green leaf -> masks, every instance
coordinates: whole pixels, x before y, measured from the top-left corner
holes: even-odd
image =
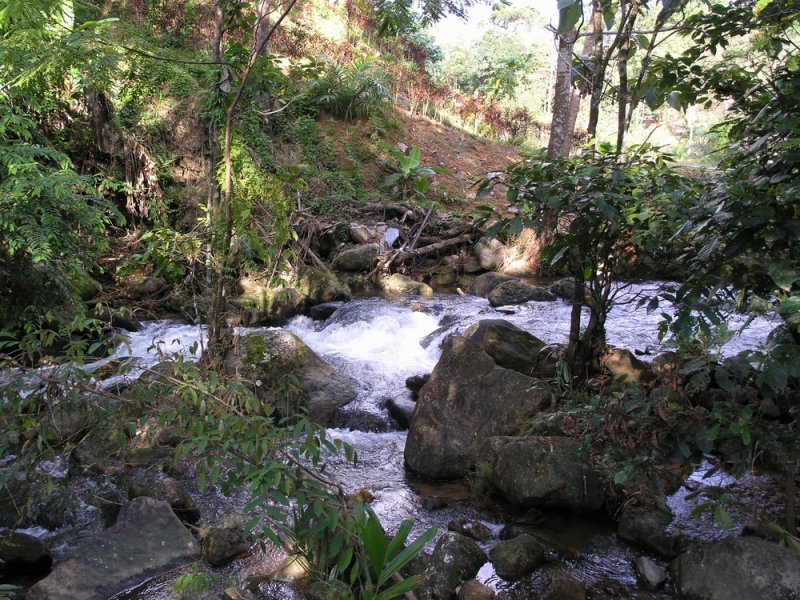
[[[726,531],[730,530],[733,524],[732,520],[730,516],[723,508],[720,504],[716,504],[714,508],[715,521]]]
[[[581,3],[577,0],[558,0],[559,6],[559,20],[558,33],[563,35],[573,30],[581,18],[582,12]]]
[[[793,285],[800,277],[789,262],[782,260],[774,260],[769,263],[768,269],[769,275],[777,286],[784,291],[791,291]]]

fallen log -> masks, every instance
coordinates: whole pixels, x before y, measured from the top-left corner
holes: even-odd
[[[396,251],[387,262],[405,262],[412,259],[437,253],[444,250],[473,242],[475,237],[475,233],[467,233],[454,238],[447,239],[439,242],[418,248],[404,251],[402,250]]]

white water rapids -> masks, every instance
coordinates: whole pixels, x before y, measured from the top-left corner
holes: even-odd
[[[327,321],[314,321],[306,317],[296,317],[287,326],[326,361],[355,378],[362,385],[358,399],[346,408],[346,412],[366,414],[386,424],[381,434],[344,428],[330,430],[331,434],[354,446],[359,456],[358,465],[349,464],[338,458],[330,460],[328,475],[340,480],[348,492],[364,486],[376,497],[372,507],[390,532],[406,517],[416,521],[414,536],[433,524],[443,531],[452,518],[463,517],[481,521],[496,534],[503,525],[486,517],[462,501],[466,496],[463,486],[433,487],[408,479],[403,460],[406,432],[396,431],[385,407],[388,398],[410,398],[404,382],[410,376],[431,373],[441,353],[441,342],[448,336],[460,333],[480,319],[506,319],[551,344],[566,342],[571,308],[567,302],[535,302],[499,309],[492,308],[487,300],[471,296],[439,295],[432,297],[360,298],[342,305]],[[607,524],[588,523],[585,519],[572,518],[552,524],[551,536],[569,547],[576,546],[575,557],[567,562],[573,576],[588,585],[608,578],[627,588],[636,587],[636,578],[631,565],[636,553],[615,542],[615,535]],[[130,335],[129,343],[112,358],[128,358],[136,363],[134,373],[161,360],[161,352],[191,354],[189,349],[201,342],[202,330],[195,326],[160,321],[145,323],[142,331]],[[660,315],[638,307],[634,297],[654,286],[634,286],[626,293],[629,301],[613,309],[606,323],[609,344],[648,353],[652,357],[664,348],[657,336]],[[728,355],[762,344],[776,323],[759,317],[722,349]],[[505,585],[488,566],[481,571],[480,578],[498,589],[506,589],[506,597],[525,598],[526,591]],[[445,507],[433,510],[424,507],[424,496],[446,497]],[[731,330],[745,322],[744,318],[730,324]]]

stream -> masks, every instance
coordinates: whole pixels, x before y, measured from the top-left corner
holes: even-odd
[[[408,377],[430,373],[439,358],[443,340],[482,319],[504,318],[551,344],[567,342],[570,306],[567,302],[534,302],[495,309],[484,299],[472,296],[438,295],[432,297],[360,298],[341,305],[325,322],[297,316],[286,327],[336,368],[352,376],[362,384],[358,398],[341,412],[340,426],[328,432],[353,446],[360,457],[356,466],[334,457],[328,466],[328,476],[341,481],[348,492],[365,487],[376,497],[371,505],[389,533],[395,531],[404,518],[416,521],[412,538],[433,525],[443,532],[451,520],[459,518],[482,522],[493,533],[493,539],[483,545],[486,551],[496,543],[504,523],[468,503],[469,490],[462,484],[434,484],[416,480],[405,471],[403,455],[407,432],[399,430],[385,408],[388,398],[411,398],[404,382]],[[619,541],[611,520],[554,513],[536,527],[536,535],[548,543],[548,565],[527,578],[513,583],[499,579],[488,562],[477,577],[504,598],[532,598],[548,587],[553,577],[565,575],[580,582],[596,597],[672,598],[669,585],[659,593],[639,590],[633,562],[643,553]],[[114,356],[91,366],[99,373],[108,362],[123,359],[133,365],[124,377],[134,377],[160,360],[160,352],[181,352],[190,355],[192,346],[201,342],[202,331],[196,326],[166,321],[146,322]],[[660,315],[638,307],[636,298],[658,284],[633,285],[623,296],[628,300],[612,310],[607,323],[608,343],[642,353],[645,361],[666,349],[657,336]],[[689,516],[697,500],[686,499],[691,485],[669,499],[677,518],[674,526],[695,539],[709,540],[736,533],[747,516],[734,514],[734,529],[723,533],[710,519],[698,521]],[[727,356],[762,344],[776,323],[759,317],[748,324],[746,330],[721,348]],[[224,501],[205,492],[197,499],[206,520],[221,522],[231,511]],[[172,597],[169,577],[157,579],[125,597],[151,600]],[[286,586],[263,585],[260,598],[292,598],[299,597]],[[236,563],[219,572],[225,577],[238,580]],[[721,477],[712,484],[734,488],[737,481]],[[687,484],[702,484],[703,464]],[[123,375],[103,379],[103,386],[119,384]],[[731,329],[746,323],[744,316],[728,324]]]

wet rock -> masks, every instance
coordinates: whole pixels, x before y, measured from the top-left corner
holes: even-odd
[[[447,342],[442,355],[429,380],[421,389],[410,427],[405,450],[406,464],[417,473],[431,478],[450,479],[462,476],[482,458],[488,437],[513,433],[528,418],[552,403],[553,390],[542,382],[496,365],[493,359],[474,342],[458,335]]]
[[[559,298],[570,301],[574,298],[576,286],[574,278],[568,277],[556,281],[549,285],[548,289]]]
[[[495,272],[489,272],[478,276],[472,283],[469,290],[471,294],[486,299],[492,290],[502,283],[509,281],[516,281],[515,277]]]
[[[335,259],[332,265],[334,269],[349,272],[366,272],[371,270],[380,250],[380,244],[364,244],[342,251]]]
[[[338,301],[336,302],[326,302],[312,306],[309,311],[309,316],[315,320],[326,320],[344,303]]]
[[[652,551],[669,558],[675,557],[680,552],[683,541],[679,534],[670,534],[665,531],[674,518],[671,511],[667,506],[646,507],[628,506],[621,512],[618,524],[618,534],[622,539],[639,545],[648,550]]]
[[[528,535],[521,535],[510,540],[501,542],[492,548],[489,555],[491,561],[498,575],[505,580],[512,581],[519,579],[533,572],[535,568],[544,563],[544,548],[536,539]]]
[[[439,539],[422,575],[423,583],[416,593],[419,600],[448,600],[456,597],[456,590],[462,582],[474,578],[480,568],[486,561],[486,554],[475,541],[465,536],[452,532],[448,532]]]
[[[393,420],[388,418],[384,415],[364,409],[353,409],[346,406],[336,411],[333,420],[333,426],[339,428],[344,428],[359,431],[375,433],[380,433],[397,430],[397,424]]]
[[[762,599],[785,599],[800,598],[800,557],[788,549],[756,537],[731,539],[706,545],[693,546],[672,562],[670,569],[675,588],[679,597],[686,600],[728,600],[733,598]]]
[[[125,292],[128,297],[135,300],[139,300],[145,298],[155,296],[164,290],[167,286],[166,281],[159,277],[146,277],[139,281],[132,280],[126,283],[125,288]]]
[[[387,408],[391,417],[397,422],[401,429],[405,430],[409,427],[416,404],[412,401],[405,398],[390,398],[387,403]]]
[[[412,398],[415,402],[417,400],[418,394],[421,389],[428,380],[430,378],[430,374],[423,375],[415,375],[410,377],[406,379],[406,385],[407,389],[411,390],[412,394]]]
[[[532,436],[521,438],[491,438],[490,443],[494,457],[490,478],[491,482],[507,501],[519,506],[566,508],[578,511],[597,511],[603,506],[604,498],[600,478],[587,464],[586,458],[580,454],[581,443],[571,438],[557,436]]]
[[[215,567],[225,565],[237,556],[246,552],[250,549],[250,544],[245,534],[240,530],[225,528],[211,528],[206,531],[202,539],[202,553],[203,557],[210,565]]]
[[[130,500],[140,497],[147,497],[166,502],[184,523],[195,524],[199,522],[201,515],[199,509],[191,496],[179,482],[169,477],[145,471],[134,475],[128,486],[128,496]]]
[[[553,301],[557,299],[555,295],[545,287],[535,286],[519,280],[513,280],[504,282],[494,287],[487,297],[491,305],[495,307],[515,304],[519,304],[530,301]]]
[[[19,532],[14,532],[0,537],[0,575],[12,575],[17,576],[24,574],[35,575],[48,572],[52,564],[52,557],[47,547],[43,541],[33,536]]]
[[[447,526],[449,530],[469,537],[477,541],[486,541],[492,537],[492,532],[487,526],[479,522],[461,518],[450,521]]]
[[[667,571],[650,558],[642,556],[635,561],[635,566],[640,582],[645,589],[652,591],[658,590],[664,583],[667,577]]]
[[[226,369],[230,372],[238,371],[243,376],[255,382],[256,395],[262,402],[275,405],[284,416],[294,415],[299,407],[305,407],[311,420],[325,426],[333,426],[336,411],[357,397],[359,385],[353,378],[332,367],[296,336],[286,330],[267,330],[241,337],[239,350],[233,350],[226,360]],[[292,373],[297,379],[297,385],[286,381],[286,375]]]
[[[506,247],[498,238],[491,238],[483,237],[474,245],[474,253],[477,258],[482,269],[488,271],[494,271],[501,268],[506,258]]]
[[[192,536],[184,527],[166,503],[150,498],[141,497],[134,500],[124,508],[118,522],[115,526],[92,538],[70,558],[56,567],[53,572],[30,589],[26,598],[30,600],[104,600],[124,590],[129,589],[160,573],[192,561],[199,555],[199,549]]]
[[[615,381],[625,385],[630,385],[642,382],[646,382],[654,378],[653,374],[648,364],[635,357],[630,351],[616,348],[610,348],[601,359],[601,366],[611,374]]]
[[[447,500],[439,497],[429,496],[424,499],[422,503],[423,509],[427,511],[432,511],[441,510],[450,506]]]
[[[459,588],[457,596],[458,600],[492,600],[496,598],[496,595],[492,589],[476,580],[473,579],[466,582]]]
[[[465,331],[463,335],[478,344],[486,353],[490,355],[499,366],[514,370],[528,376],[538,376],[540,371],[540,365],[547,360],[544,342],[509,322],[501,319],[486,319],[472,325]]]
[[[322,267],[303,267],[299,271],[295,286],[303,295],[305,305],[317,305],[321,303],[328,303],[338,301],[345,301],[351,299],[351,291],[349,287],[338,279],[331,271]]]
[[[407,295],[424,295],[428,296],[433,294],[433,289],[427,284],[415,281],[408,277],[399,273],[395,273],[390,276],[382,279],[380,283],[383,290],[386,294]]]

